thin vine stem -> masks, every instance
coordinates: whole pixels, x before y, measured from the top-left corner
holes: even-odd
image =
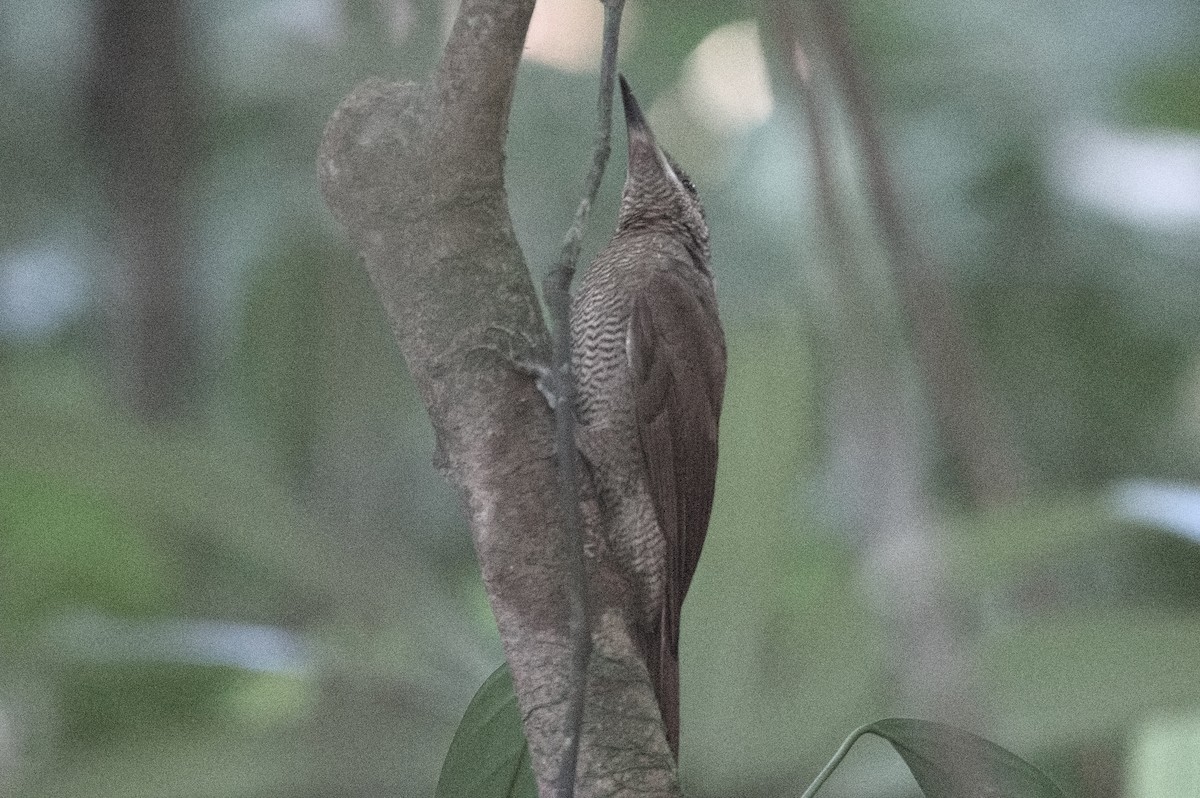
[[[625,0],[603,0],[605,8],[598,105],[598,123],[592,158],[583,193],[573,221],[564,237],[561,255],[542,283],[553,331],[552,369],[556,399],[554,410],[558,458],[560,502],[563,516],[568,568],[569,636],[572,649],[572,683],[566,715],[568,738],[560,769],[553,781],[555,796],[573,798],[586,694],[587,670],[591,652],[591,635],[587,597],[587,583],[575,438],[575,386],[571,367],[570,288],[581,249],[583,232],[599,189],[611,150],[612,111],[619,29]]]
[[[813,798],[819,789],[843,760],[860,737],[871,731],[872,724],[866,724],[854,730],[845,740],[832,758],[801,796],[801,798]]]

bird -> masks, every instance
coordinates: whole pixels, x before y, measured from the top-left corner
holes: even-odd
[[[652,681],[672,754],[679,758],[679,641],[681,608],[698,564],[711,515],[717,470],[718,428],[725,386],[727,348],[717,306],[706,217],[693,182],[658,144],[624,76],[619,76],[628,136],[628,164],[615,233],[584,273],[571,302],[571,361],[575,384],[576,444],[593,477],[599,499],[602,537],[631,587],[632,624]]]

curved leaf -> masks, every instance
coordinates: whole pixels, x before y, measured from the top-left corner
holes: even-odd
[[[802,798],[811,798],[839,765],[856,741],[864,734],[872,733],[888,741],[903,758],[926,798],[1066,798],[1061,790],[1039,769],[1007,750],[977,735],[942,723],[906,718],[890,718],[862,726],[851,733],[828,764],[804,793]]]
[[[1006,749],[972,733],[942,723],[906,718],[889,718],[865,726],[864,732],[876,734],[889,742],[904,760],[927,798],[964,798],[977,796],[993,798],[1066,798],[1061,790],[1039,769]]]
[[[434,798],[537,798],[537,787],[532,771],[520,713],[508,666],[503,664],[483,683],[468,707],[452,741],[437,784]]]

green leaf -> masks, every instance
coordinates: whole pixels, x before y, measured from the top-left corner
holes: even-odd
[[[435,798],[537,798],[537,788],[530,764],[529,753],[508,665],[502,665],[483,683],[470,704],[455,734],[441,772],[435,793]]]
[[[1041,770],[1006,749],[972,733],[942,723],[906,718],[891,718],[872,723],[864,730],[886,739],[903,758],[927,798],[952,798],[978,795],[999,798],[1064,798],[1063,793]]]
[[[865,725],[851,734],[830,762],[804,794],[803,798],[811,798],[842,760],[860,736],[872,733],[888,741],[902,757],[927,798],[1066,798],[1061,790],[1039,769],[1007,750],[979,736],[942,723],[906,718],[889,718]]]

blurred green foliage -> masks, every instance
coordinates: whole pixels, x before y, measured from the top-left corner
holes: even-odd
[[[1194,132],[1200,129],[1200,56],[1189,51],[1164,60],[1138,72],[1130,82],[1126,102],[1131,120],[1140,125],[1169,128]]]
[[[110,497],[33,473],[10,470],[0,473],[0,515],[5,529],[1,580],[7,588],[0,597],[0,621],[11,636],[31,631],[38,618],[71,606],[88,606],[118,615],[140,615],[171,608],[170,565],[153,549],[143,530],[137,528],[113,506]]]
[[[184,183],[198,365],[189,378],[194,405],[169,424],[146,425],[113,398],[111,373],[122,356],[107,333],[117,254],[84,92],[91,79],[91,2],[0,3],[0,218],[0,629],[0,793],[18,796],[429,796],[463,708],[501,656],[456,496],[431,467],[432,434],[365,274],[320,202],[312,162],[323,124],[343,93],[364,76],[419,77],[433,64],[445,25],[440,1],[292,5],[264,0],[188,5],[187,45],[199,147]],[[1063,159],[1090,157],[1093,127],[1135,144],[1166,134],[1198,152],[1197,7],[1189,0],[1088,0],[1043,4],[895,0],[851,5],[855,36],[873,75],[894,173],[918,235],[949,269],[961,309],[980,349],[990,398],[1030,467],[1029,499],[985,512],[968,508],[928,429],[919,431],[934,460],[933,522],[944,536],[949,588],[970,629],[962,640],[988,735],[1041,760],[1072,793],[1158,798],[1150,776],[1122,777],[1126,751],[1188,750],[1200,701],[1191,665],[1200,655],[1200,552],[1172,526],[1128,519],[1111,488],[1122,481],[1200,482],[1200,402],[1197,216],[1150,217],[1114,203],[1132,177],[1093,197],[1075,190]],[[657,133],[700,185],[709,216],[731,358],[717,505],[683,629],[683,776],[689,795],[797,795],[849,730],[872,718],[896,714],[887,626],[867,598],[860,552],[825,485],[828,354],[852,343],[830,341],[830,254],[820,242],[803,119],[782,90],[770,120],[741,132],[711,128],[688,92],[688,58],[711,30],[756,14],[757,4],[631,0],[623,69],[644,99]],[[514,97],[507,165],[515,227],[536,274],[552,261],[576,204],[591,141],[594,73],[567,73],[526,61]],[[884,747],[862,746],[826,794],[909,795],[914,787]],[[609,235],[621,184],[619,145],[584,244],[593,252]],[[267,649],[260,630],[279,630],[298,645],[271,661],[244,658]],[[227,623],[243,642],[222,649],[199,622]],[[852,136],[842,129],[836,155],[856,175]],[[1154,166],[1153,150],[1135,150],[1132,163]]]

